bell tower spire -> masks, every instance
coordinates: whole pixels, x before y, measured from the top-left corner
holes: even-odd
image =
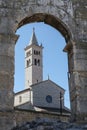
[[[37,40],[35,32],[35,28],[33,28],[32,36],[31,37],[30,41],[28,45],[25,49],[25,88],[28,88],[32,85],[38,82],[41,82],[43,79],[43,71],[42,56],[42,49],[43,49],[42,45],[39,45]]]
[[[35,28],[33,28],[33,30],[32,35],[30,40],[29,45],[38,45],[39,46],[36,36],[35,32]]]

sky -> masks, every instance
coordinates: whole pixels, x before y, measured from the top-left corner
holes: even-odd
[[[68,77],[67,75],[68,69],[67,53],[63,52],[63,50],[66,44],[64,37],[60,34],[60,32],[51,26],[47,25],[42,22],[40,23],[35,23],[27,24],[23,26],[17,30],[16,34],[20,36],[16,44],[15,49],[15,76],[14,74],[15,81],[14,92],[18,92],[22,90],[24,90],[25,82],[25,70],[24,72],[25,67],[24,64],[25,66],[24,59],[25,61],[24,49],[29,43],[32,34],[33,28],[35,28],[35,32],[39,45],[42,44],[44,48],[43,51],[43,80],[47,80],[49,75],[49,79],[51,80],[60,86],[65,89],[65,107],[66,105],[69,109],[70,108],[69,97]]]

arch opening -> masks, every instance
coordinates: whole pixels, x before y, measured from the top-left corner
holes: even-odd
[[[34,16],[24,18],[18,25],[17,29],[21,28],[22,27],[27,24],[35,23],[36,22],[40,23],[44,22],[46,24],[51,26],[61,33],[66,42],[65,43],[65,44],[69,41],[71,36],[69,31],[68,30],[67,28],[66,30],[66,26],[59,20],[54,17],[55,16],[44,14],[37,14],[33,15]],[[69,106],[67,107],[70,107],[70,103]],[[68,78],[67,79],[68,81]]]
[[[70,40],[71,36],[71,34],[69,30],[63,22],[59,19],[54,16],[49,14],[38,13],[36,14],[35,14],[29,17],[25,17],[24,19],[19,22],[17,29],[24,25],[29,23],[40,22],[44,22],[44,23],[49,25],[56,29],[62,34],[65,39],[66,43]]]

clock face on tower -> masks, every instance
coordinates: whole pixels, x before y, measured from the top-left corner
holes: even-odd
[[[46,97],[46,101],[49,103],[52,103],[52,96],[51,95],[47,95]]]

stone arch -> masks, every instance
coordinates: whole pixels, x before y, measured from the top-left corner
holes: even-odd
[[[17,13],[17,16],[15,20],[15,30],[14,32],[19,28],[24,25],[27,24],[37,22],[44,22],[44,23],[49,25],[51,26],[60,32],[64,38],[67,46],[64,49],[64,51],[67,51],[68,47],[70,49],[73,43],[72,40],[73,39],[72,30],[71,31],[70,27],[68,23],[69,19],[70,17],[70,21],[72,18],[71,17],[71,14],[64,9],[63,8],[59,8],[59,11],[58,9],[56,14],[56,10],[58,8],[55,8],[52,4],[52,8],[54,8],[55,9],[55,13],[51,11],[50,4],[49,6],[49,10],[46,11],[48,12],[45,11],[46,7],[44,7],[44,10],[39,9],[42,8],[42,4],[40,7],[40,4],[38,9],[37,10],[35,5],[34,4],[32,8],[31,4],[28,8],[28,11],[26,11],[26,8],[23,13],[24,14],[19,13],[18,15]],[[32,9],[35,7],[36,10]],[[66,19],[67,16],[67,21],[65,19]],[[69,62],[68,64],[70,66]],[[68,17],[69,14],[69,18]],[[19,17],[20,15],[20,19]],[[67,60],[69,61],[69,59]]]
[[[30,16],[28,16],[24,17],[23,15],[23,20],[21,17],[21,21],[20,19],[17,25],[16,24],[16,29],[18,29],[24,25],[27,24],[37,22],[45,22],[43,23],[47,24],[51,26],[60,32],[65,39],[67,45],[68,44],[70,45],[67,46],[66,46],[64,51],[67,51],[68,46],[69,46],[70,49],[72,45],[71,46],[72,42],[72,39],[71,41],[72,37],[71,30],[70,30],[66,24],[67,23],[63,23],[65,22],[60,20],[62,19],[56,17],[56,16],[50,14],[42,13],[35,13]]]
[[[73,13],[72,4],[70,0],[65,0],[67,1],[61,0],[57,0],[59,1],[53,0],[55,1],[49,0],[44,1],[46,0],[24,0],[26,1],[22,1],[20,2],[16,1],[16,3],[14,5],[15,9],[14,10],[15,14],[13,20],[14,27],[12,28],[13,34],[16,30],[16,29],[20,27],[25,24],[35,22],[43,22],[52,26],[57,29],[57,30],[61,32],[61,33],[64,37],[66,41],[70,40],[73,36],[73,30],[71,30],[71,25],[70,21],[72,21],[74,26],[74,23],[75,25],[73,18]]]
[[[8,91],[7,95],[9,98],[9,100],[6,99],[4,104],[3,104],[4,92],[2,95],[0,107],[0,109],[3,109],[3,107],[6,109],[12,109],[13,111],[13,95],[14,77],[14,52],[15,44],[18,38],[18,37],[15,33],[17,29],[18,28],[25,24],[33,22],[43,22],[48,24],[60,31],[65,38],[66,42],[68,42],[71,38],[73,33],[71,32],[70,31],[69,18],[71,21],[72,17],[72,13],[69,9],[70,7],[72,11],[72,7],[71,1],[70,3],[69,0],[66,0],[66,2],[63,0],[57,0],[59,1],[53,0],[55,1],[49,0],[19,0],[13,1],[13,0],[9,2],[5,1],[1,1],[0,4],[1,8],[2,6],[0,17],[2,18],[0,24],[0,37],[1,43],[0,45],[2,46],[0,50],[0,59],[3,63],[3,68],[1,63],[1,77],[5,77],[8,76],[9,82],[8,80],[8,85],[7,84],[5,85],[5,81],[1,81],[3,85],[1,85],[6,87],[4,89]],[[7,66],[6,67],[6,62],[9,65]],[[4,60],[5,58],[7,61],[7,62]],[[8,90],[8,87],[6,88],[7,85],[9,88]],[[11,70],[10,68],[11,65]],[[5,78],[3,79],[5,80]]]
[[[17,29],[26,24],[36,22],[44,22],[44,23],[49,25],[53,27],[59,31],[63,36],[65,38],[66,42],[70,40],[72,36],[71,37],[71,32],[70,31],[64,22],[63,22],[58,18],[52,15],[48,14],[39,13],[37,14],[33,14],[32,16],[28,17],[26,17],[18,23]]]
[[[72,37],[72,35],[67,25],[66,26],[66,22],[65,24],[63,20],[62,22],[60,18],[56,18],[58,17],[51,14],[43,13],[35,13],[29,16],[23,16],[23,20],[21,16],[21,20],[19,20],[17,26],[16,24],[16,29],[18,29],[24,25],[27,24],[37,22],[45,22],[43,23],[47,24],[51,26],[60,32],[65,39],[66,43],[67,44],[72,42],[70,41]]]
[[[3,115],[2,118],[2,124],[4,123],[3,119],[9,120],[9,123],[3,126],[4,125],[1,126],[2,130],[7,129],[9,130],[9,124],[13,127],[13,121],[11,117],[12,115],[11,110],[13,110],[13,96],[14,76],[14,52],[15,44],[18,38],[19,37],[15,35],[15,33],[17,29],[18,28],[24,24],[26,24],[30,21],[31,22],[40,22],[42,21],[52,26],[61,32],[63,36],[64,36],[67,43],[66,48],[65,46],[65,51],[68,51],[69,56],[72,57],[72,61],[70,63],[74,66],[69,69],[72,69],[70,75],[70,90],[73,120],[78,121],[80,120],[84,122],[85,120],[87,123],[87,109],[83,109],[87,107],[87,95],[85,89],[86,91],[87,85],[87,65],[86,67],[87,61],[87,36],[86,38],[87,32],[87,16],[85,12],[87,12],[86,10],[87,10],[86,6],[87,2],[86,0],[79,2],[81,1],[69,0],[14,0],[9,0],[9,2],[5,0],[1,0],[0,3],[0,33],[0,80],[1,78],[0,85],[0,111],[6,110],[8,115],[7,118],[5,113],[3,118]],[[72,43],[72,51],[70,54],[71,45]],[[9,112],[8,114],[8,110],[10,110]],[[84,91],[83,93],[81,92]]]

